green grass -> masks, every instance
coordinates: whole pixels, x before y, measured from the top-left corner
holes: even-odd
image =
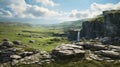
[[[0,41],[1,43],[3,39],[6,38],[7,38],[11,41],[16,40],[20,40],[23,44],[28,45],[30,46],[28,47],[30,47],[41,50],[51,51],[53,48],[61,43],[65,43],[68,42],[66,38],[61,37],[57,37],[53,36],[53,33],[63,33],[61,30],[57,29],[51,29],[40,27],[34,27],[24,26],[26,25],[22,26],[16,25],[4,24],[0,24]],[[35,43],[29,43],[29,40],[35,40]],[[54,41],[54,39],[56,39],[59,41]]]

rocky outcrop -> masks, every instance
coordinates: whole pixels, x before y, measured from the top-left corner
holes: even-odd
[[[4,42],[0,43],[0,67],[13,67],[14,64],[15,66],[18,62],[19,65],[19,63],[24,64],[36,64],[43,65],[45,63],[49,63],[53,61],[55,60],[53,59],[52,59],[50,54],[46,51],[40,51],[39,53],[39,50],[31,48],[28,46],[21,43],[22,42],[17,40],[11,41],[13,42],[6,40],[8,39],[3,39],[3,41]],[[11,66],[8,66],[9,65]]]
[[[80,33],[82,35],[80,36],[88,39],[91,38],[95,38],[99,36],[99,37],[103,37],[104,35],[103,36],[104,31],[103,33],[104,28],[103,24],[105,24],[103,22],[95,21],[85,21],[84,23],[83,21],[82,28],[82,29]]]
[[[104,11],[103,13],[104,17],[105,27],[106,31],[105,32],[106,36],[112,37],[119,36],[120,36],[120,10],[113,10],[109,11]]]
[[[52,50],[52,55],[54,58],[65,59],[76,57],[84,57],[85,51],[81,49],[84,49],[82,48],[84,47],[80,46],[69,44],[63,44],[59,45],[55,48]]]
[[[68,35],[67,35],[69,40],[72,41],[77,40],[78,32],[80,30],[70,30],[68,31]]]
[[[115,59],[119,60],[120,58],[120,47],[118,46],[106,45],[102,45],[104,44],[97,42],[99,43],[87,42],[80,42],[76,44],[63,44],[59,45],[55,48],[53,49],[51,54],[52,58],[63,59],[78,58],[83,58],[83,57],[87,60],[100,60],[98,61],[106,60],[104,61],[108,60],[110,61],[111,60],[115,60]]]
[[[109,49],[105,46],[107,45],[103,45],[100,43],[95,44],[91,42],[84,42],[86,43],[82,42],[80,42],[75,45],[83,46],[84,49],[87,49],[95,51],[96,50],[106,50]]]
[[[0,50],[3,49],[9,48],[13,47],[14,44],[12,42],[8,41],[3,41],[5,42],[2,42],[0,46]]]
[[[21,41],[16,40],[12,42],[10,41],[7,40],[9,39],[3,39],[3,41],[0,45],[0,63],[5,63],[10,62],[14,60],[18,60],[25,57],[33,55],[37,53],[38,53],[38,51],[32,48],[29,48],[27,45],[27,48],[25,44],[24,46],[21,42]]]
[[[119,58],[120,60],[120,53],[113,51],[106,50],[103,50],[99,51],[99,55],[100,54],[103,56],[112,58],[117,59]]]
[[[83,22],[82,27],[81,33],[81,37],[88,38],[89,39],[99,37],[120,37],[120,10],[113,10],[109,11],[104,11],[102,16],[99,16],[96,18]]]

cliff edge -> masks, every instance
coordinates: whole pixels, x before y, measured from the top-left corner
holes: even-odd
[[[81,32],[80,30],[81,36],[82,37],[89,39],[92,39],[98,37],[120,37],[120,10],[112,10],[110,11],[103,11],[103,14],[95,18],[88,20],[84,22],[83,21]]]

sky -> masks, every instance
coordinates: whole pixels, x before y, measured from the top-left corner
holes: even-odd
[[[5,23],[5,21],[14,22],[24,22],[36,24],[49,24],[60,23],[66,21],[70,21],[83,19],[88,18],[92,18],[98,15],[102,14],[102,11],[109,10],[119,10],[120,8],[120,0],[0,0],[0,21],[4,21]]]

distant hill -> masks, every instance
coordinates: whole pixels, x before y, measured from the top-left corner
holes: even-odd
[[[73,29],[81,29],[82,23],[84,20],[78,20],[74,21],[66,21],[62,23],[58,24],[55,24],[51,26],[55,28],[56,29],[58,29],[68,30]]]
[[[28,23],[24,23],[16,22],[0,22],[0,27],[1,25],[3,26],[7,26],[20,27],[32,27],[32,25]]]

